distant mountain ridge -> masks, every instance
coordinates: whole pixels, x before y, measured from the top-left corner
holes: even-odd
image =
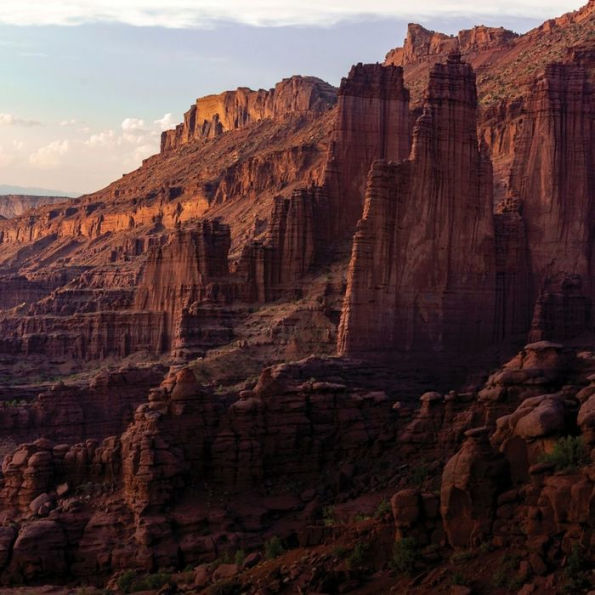
[[[30,209],[44,205],[50,204],[61,203],[69,200],[73,197],[61,196],[43,196],[14,194],[0,194],[0,218],[10,219],[21,215]]]
[[[12,185],[0,184],[0,195],[11,195],[34,196],[45,196],[76,198],[81,195],[79,193],[67,192],[59,190],[35,187],[24,187]]]

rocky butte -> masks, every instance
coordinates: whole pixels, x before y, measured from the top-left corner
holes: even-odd
[[[383,64],[356,64],[336,89],[317,78],[294,76],[267,91],[242,88],[197,100],[174,130],[164,132],[160,153],[100,191],[63,203],[45,205],[0,222],[0,581],[2,593],[17,587],[95,592],[278,593],[587,593],[592,589],[595,494],[595,286],[593,110],[595,3],[522,34],[482,25],[450,37],[410,24],[404,47],[391,50]]]

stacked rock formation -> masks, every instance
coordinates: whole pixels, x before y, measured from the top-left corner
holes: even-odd
[[[276,299],[284,293],[290,292],[295,295],[299,288],[299,282],[311,269],[323,246],[324,239],[328,237],[328,200],[323,188],[319,187],[295,190],[290,198],[276,197],[275,203],[266,239],[262,242],[254,242],[246,246],[238,267],[239,274],[245,281],[244,297],[249,301],[262,303]]]
[[[162,338],[163,343],[162,350],[170,348],[184,310],[197,301],[226,299],[220,293],[220,286],[215,283],[229,275],[227,256],[230,244],[230,228],[215,221],[202,220],[194,231],[186,231],[174,233],[166,245],[155,248],[149,257],[143,279],[137,291],[135,309],[156,312],[165,312],[166,318]]]
[[[536,304],[531,339],[553,338],[564,339],[574,336],[588,326],[592,301],[595,297],[595,262],[593,255],[595,236],[595,156],[593,149],[593,97],[587,71],[582,65],[566,64],[549,65],[526,102],[524,121],[517,140],[510,184],[512,190],[521,200],[526,227],[532,283],[531,294]]]
[[[353,230],[362,213],[367,173],[373,161],[377,159],[400,161],[408,156],[410,147],[409,92],[404,86],[402,69],[394,66],[384,67],[378,64],[364,64],[353,66],[348,77],[343,79],[339,91],[337,113],[326,167],[325,184],[329,197],[333,233],[342,235]]]
[[[484,151],[479,149],[476,131],[476,109],[477,103],[474,74],[470,66],[460,61],[460,55],[454,53],[445,65],[436,65],[432,71],[423,113],[416,123],[411,159],[400,164],[377,161],[369,174],[364,213],[355,235],[338,346],[340,354],[393,354],[401,352],[471,351],[492,341],[495,292],[494,230],[492,210],[492,182],[490,165]]]

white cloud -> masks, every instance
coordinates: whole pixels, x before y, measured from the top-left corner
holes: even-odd
[[[55,140],[49,144],[40,148],[29,156],[29,161],[32,165],[41,169],[52,169],[58,167],[62,161],[62,157],[70,150],[70,142],[67,140]]]
[[[90,147],[101,147],[112,146],[115,142],[116,136],[113,130],[109,130],[103,131],[92,135],[84,141],[84,144]]]
[[[136,118],[126,118],[121,122],[121,127],[124,132],[137,134],[145,132],[145,124],[144,120]]]
[[[364,14],[388,17],[410,18],[437,17],[449,15],[516,16],[542,18],[549,18],[577,8],[584,2],[573,0],[501,0],[491,3],[468,0],[426,0],[422,3],[410,3],[391,0],[338,0],[250,0],[169,0],[166,6],[163,0],[71,0],[67,2],[49,2],[45,0],[3,0],[0,22],[19,25],[40,25],[49,24],[72,25],[88,22],[121,22],[138,26],[161,26],[175,28],[210,26],[216,20],[228,20],[254,25],[323,25]]]
[[[59,122],[59,126],[64,127],[71,127],[77,125],[78,121],[75,119],[66,119],[68,120],[63,120]]]
[[[21,118],[7,113],[0,113],[0,126],[4,125],[7,126],[18,126],[29,127],[41,125],[39,121]]]
[[[178,123],[173,117],[172,113],[166,113],[163,117],[154,121],[154,124],[158,125],[160,130],[163,131],[173,128]]]

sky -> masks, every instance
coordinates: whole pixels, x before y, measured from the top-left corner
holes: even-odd
[[[450,33],[479,24],[502,26],[523,33],[545,20],[579,8],[583,2],[560,0],[503,0],[488,3],[465,0],[424,0],[418,3],[393,0],[168,0],[14,0],[0,0],[0,184],[40,187],[74,193],[93,192],[139,166],[143,158],[158,152],[160,132],[177,124],[196,97],[242,86],[267,89],[283,78],[294,74],[315,75],[337,85],[353,63],[382,61],[389,50],[402,44],[408,22],[418,22],[429,28]]]

